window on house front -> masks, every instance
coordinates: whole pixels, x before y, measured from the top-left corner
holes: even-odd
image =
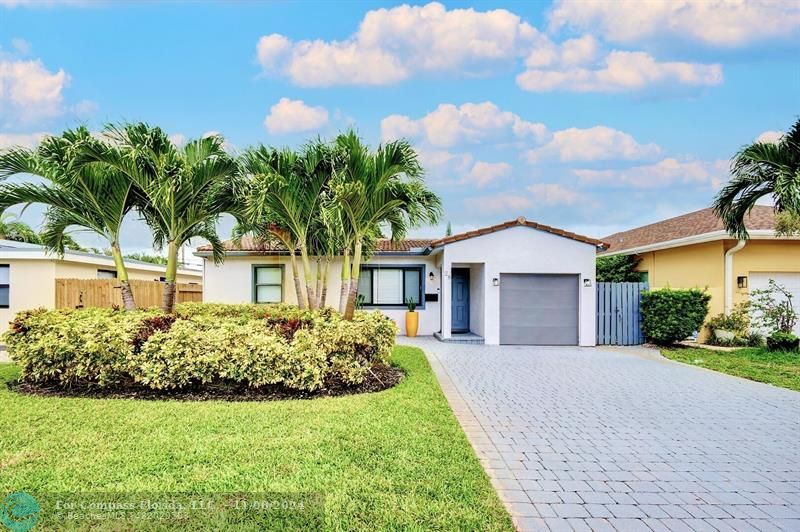
[[[117,278],[117,272],[114,270],[98,269],[97,272],[97,278],[100,279],[113,279]]]
[[[358,294],[363,296],[364,306],[404,306],[409,298],[419,305],[423,299],[423,274],[424,267],[420,266],[386,267],[364,266],[361,272],[358,285]]]
[[[645,283],[649,283],[649,275],[647,271],[642,271],[644,272],[640,272],[640,282]]]
[[[10,265],[0,265],[0,308],[9,308],[10,304]]]
[[[283,270],[282,266],[255,266],[253,269],[253,299],[255,303],[277,303],[282,302],[282,289]]]

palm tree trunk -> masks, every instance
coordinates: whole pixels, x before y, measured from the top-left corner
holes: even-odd
[[[328,273],[331,259],[330,256],[326,256],[323,268],[322,277],[322,283],[320,301],[320,308],[325,308],[326,304],[327,291],[328,277]]]
[[[295,252],[291,250],[290,257],[290,261],[297,298],[297,303],[300,308],[303,309],[307,308],[307,303],[306,299],[305,294],[302,288],[298,266],[297,264]]]
[[[350,280],[349,293],[345,310],[344,318],[347,320],[352,320],[354,315],[355,307],[355,301],[357,296],[358,284],[360,273],[360,266],[362,250],[362,242],[359,237],[356,241],[354,250],[353,259],[351,279]]]
[[[350,268],[350,252],[349,247],[344,250],[341,274],[341,284],[339,306],[339,312],[344,314],[349,294],[350,276],[351,275]]]
[[[115,241],[111,243],[112,256],[116,267],[117,277],[121,285],[121,294],[123,302],[123,308],[127,311],[136,309],[135,301],[129,282],[128,272],[127,271],[118,242]]]
[[[308,304],[308,308],[312,310],[316,308],[316,301],[313,284],[312,285],[313,274],[307,248],[305,242],[301,242],[300,246],[301,252],[301,258],[303,267],[303,271],[306,293],[307,291]]]
[[[174,312],[175,298],[176,293],[175,286],[177,274],[178,256],[178,244],[174,241],[168,242],[167,264],[166,269],[162,303],[162,312],[170,314]]]
[[[322,261],[321,257],[316,257],[316,289],[315,287],[316,304],[317,308],[321,308],[322,304],[322,265]]]

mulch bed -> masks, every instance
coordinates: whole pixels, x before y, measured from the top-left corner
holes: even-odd
[[[268,401],[341,396],[382,391],[397,385],[406,375],[400,368],[389,366],[374,366],[363,383],[356,386],[348,385],[340,381],[329,382],[321,389],[311,392],[290,389],[280,385],[270,385],[257,388],[252,388],[236,383],[214,383],[189,387],[178,390],[154,390],[134,383],[117,385],[112,388],[100,388],[90,385],[78,385],[67,388],[57,385],[32,384],[21,382],[9,383],[8,388],[14,392],[32,395],[52,397],[75,397],[105,399],[174,400],[185,401],[204,401],[208,400],[231,401]]]

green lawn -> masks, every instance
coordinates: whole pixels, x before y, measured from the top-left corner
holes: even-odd
[[[747,348],[724,352],[698,348],[677,348],[673,349],[662,349],[662,354],[670,359],[761,382],[767,383],[794,390],[800,391],[800,353],[771,352],[763,348]]]
[[[0,363],[0,498],[13,491],[27,491],[43,502],[40,525],[45,525],[55,493],[109,493],[127,501],[121,494],[216,493],[245,492],[292,498],[308,503],[305,513],[293,510],[271,515],[268,528],[310,528],[321,524],[326,529],[416,529],[512,530],[511,522],[454,417],[421,350],[397,346],[393,360],[408,373],[398,387],[379,393],[335,398],[257,403],[195,402],[38,398],[9,392],[5,383],[17,378],[17,367]],[[160,529],[220,529],[221,512],[193,511],[160,523]],[[257,517],[234,517],[242,530],[266,527]]]

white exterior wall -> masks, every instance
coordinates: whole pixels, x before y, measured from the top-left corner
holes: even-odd
[[[253,267],[257,265],[282,265],[284,269],[283,276],[283,302],[296,305],[297,300],[289,257],[276,255],[260,256],[245,256],[229,255],[222,264],[216,265],[209,259],[204,260],[203,281],[203,296],[205,302],[230,303],[253,303]],[[425,267],[424,275],[425,293],[435,294],[439,292],[441,276],[435,267],[433,256],[408,256],[376,255],[365,264],[370,265],[421,265]],[[419,318],[419,335],[430,335],[440,330],[440,302],[426,302],[417,307]],[[330,263],[326,306],[338,308],[341,285],[341,259],[336,259]],[[405,308],[387,307],[370,307],[365,310],[378,309],[395,321],[399,327],[401,334],[405,335]],[[434,270],[434,281],[429,280],[429,273]]]
[[[442,250],[442,262],[444,277],[442,301],[449,301],[450,272],[454,264],[468,263],[484,264],[483,285],[484,307],[483,311],[485,344],[499,345],[499,286],[492,285],[492,278],[499,278],[502,273],[577,274],[579,278],[579,346],[594,346],[596,342],[596,327],[595,246],[528,227],[518,226],[448,244]],[[444,305],[442,315],[442,330],[445,337],[450,337],[451,311],[450,305]],[[585,287],[582,279],[590,279],[592,286]]]

